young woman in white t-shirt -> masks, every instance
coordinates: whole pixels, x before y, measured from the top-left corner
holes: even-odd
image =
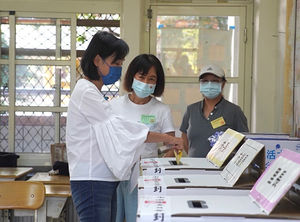
[[[169,106],[161,102],[154,97],[159,97],[163,94],[165,85],[165,78],[163,68],[158,58],[151,54],[141,54],[134,58],[130,64],[124,78],[124,89],[129,93],[111,101],[112,108],[115,113],[124,117],[129,120],[142,123],[148,127],[150,131],[160,133],[168,134],[173,136],[176,134],[173,126],[171,112]],[[137,191],[135,173],[132,173],[131,180],[121,181],[117,189],[117,215],[116,222],[123,222],[125,218],[128,222],[136,220],[137,204]],[[143,152],[141,154],[141,158],[158,157],[158,150],[157,143],[148,143],[143,145],[145,147]]]

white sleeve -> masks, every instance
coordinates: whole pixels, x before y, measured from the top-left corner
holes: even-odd
[[[100,92],[97,92],[95,89],[91,88],[86,90],[85,90],[83,94],[81,96],[79,104],[79,109],[80,111],[85,117],[88,122],[93,125],[94,124],[107,120],[112,113],[112,110],[109,103],[104,99]]]
[[[135,162],[139,160],[140,155],[143,151],[144,146],[143,145],[147,137],[149,131],[148,127],[143,124],[134,122],[128,121],[121,117],[115,115],[113,112],[109,102],[108,102],[102,97],[101,93],[92,88],[89,88],[81,95],[79,107],[81,113],[85,116],[87,121],[91,124],[93,130],[96,137],[97,143],[102,156],[106,164],[115,176],[121,180],[127,179],[131,169]]]
[[[124,180],[130,172],[135,162],[137,162],[139,159],[144,147],[143,144],[147,137],[149,131],[148,127],[143,124],[124,120],[120,117],[116,116],[112,116],[112,117],[101,123],[93,124],[93,128],[100,151],[106,164],[115,176],[120,180]]]
[[[173,122],[170,108],[166,104],[165,109],[166,110],[162,113],[164,114],[161,120],[162,121],[161,126],[161,131],[162,133],[166,133],[175,131],[173,124]]]

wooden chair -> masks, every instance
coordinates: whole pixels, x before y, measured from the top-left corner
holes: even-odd
[[[42,182],[25,181],[4,181],[0,183],[0,210],[15,209],[22,209],[35,210],[35,221],[37,221],[37,210],[43,205],[45,197],[45,188]]]

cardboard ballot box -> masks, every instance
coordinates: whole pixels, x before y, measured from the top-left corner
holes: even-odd
[[[169,196],[188,195],[218,195],[216,196],[223,195],[240,195],[244,196],[249,194],[250,190],[248,189],[234,189],[214,188],[198,188],[182,187],[184,188],[176,189],[169,189],[164,193],[160,193],[160,195],[155,195],[155,194],[152,196]],[[142,197],[143,196],[148,196],[153,194],[149,192],[141,192],[138,194],[138,198]]]
[[[141,169],[143,175],[159,175],[172,174],[199,173],[198,169],[199,170],[220,170],[225,161],[228,160],[231,153],[240,146],[245,136],[242,134],[231,129],[227,129],[214,145],[208,154],[206,158],[182,158],[179,165],[177,165],[175,158],[147,158],[141,160]]]
[[[197,174],[201,171],[220,171],[220,169],[211,163],[208,159],[204,158],[194,158],[184,157],[180,159],[180,165],[177,165],[176,162],[175,158],[151,158],[143,159],[140,161],[142,173],[142,175],[171,175],[176,174],[174,175],[187,174]]]
[[[138,189],[139,195],[164,195],[173,190],[177,190],[181,194],[185,194],[183,188],[201,188],[205,187],[228,188],[251,188],[252,186],[264,170],[264,145],[250,139],[248,139],[240,148],[235,155],[229,162],[223,170],[213,174],[208,171],[197,174],[175,175],[161,175],[141,176],[138,180]]]
[[[181,218],[181,221],[190,221],[183,218],[195,218],[205,216],[230,216],[264,218],[275,218],[300,219],[300,192],[298,188],[300,180],[300,154],[289,150],[285,149],[275,161],[267,168],[254,185],[249,194],[245,195],[235,195],[231,194],[213,195],[208,194],[202,195],[159,196],[140,196],[138,206],[137,221],[147,222],[159,218],[165,219],[156,221],[172,221],[173,218]]]
[[[153,220],[141,221],[138,217],[137,222],[150,222],[148,221],[159,222],[167,221],[176,222],[299,222],[299,220],[288,219],[268,218],[259,218],[245,217],[239,216],[241,217],[227,216],[211,216],[191,217],[181,217],[163,218],[161,214],[157,213],[157,215]]]

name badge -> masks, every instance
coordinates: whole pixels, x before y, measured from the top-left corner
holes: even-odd
[[[155,123],[156,121],[156,119],[154,115],[143,115],[145,114],[141,115],[141,122],[147,125],[151,125]]]
[[[225,121],[223,117],[220,117],[216,119],[212,121],[211,122],[211,126],[212,124],[213,129],[215,129],[224,125],[225,125]]]

